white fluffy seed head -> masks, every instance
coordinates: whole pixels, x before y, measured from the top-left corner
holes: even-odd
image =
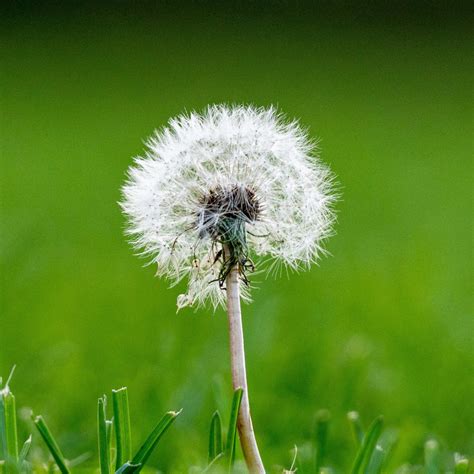
[[[259,108],[247,106],[212,105],[202,115],[194,112],[171,119],[167,127],[155,133],[148,141],[145,156],[136,158],[123,189],[122,208],[129,221],[127,232],[132,238],[134,246],[158,265],[157,275],[169,278],[174,283],[188,277],[188,293],[178,296],[178,307],[209,302],[215,307],[225,301],[225,292],[222,287],[230,265],[238,265],[243,279],[247,283],[247,273],[253,269],[252,259],[260,260],[259,265],[271,262],[266,268],[273,269],[280,263],[293,269],[305,267],[315,261],[323,251],[322,243],[331,233],[334,216],[332,205],[335,200],[330,170],[314,156],[315,147],[296,121],[288,122],[273,108]],[[249,298],[248,285],[242,285],[244,298]],[[232,251],[222,253],[223,247]]]

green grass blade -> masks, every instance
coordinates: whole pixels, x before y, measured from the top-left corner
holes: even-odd
[[[469,463],[468,459],[463,456],[458,455],[460,454],[455,454],[455,467],[454,474],[468,474]]]
[[[321,410],[316,413],[315,432],[315,472],[319,473],[321,468],[324,463],[326,452],[327,442],[330,414],[328,410]]]
[[[7,459],[7,440],[5,424],[5,420],[4,407],[3,396],[0,396],[0,450],[1,448],[0,455],[0,459],[4,460]],[[0,393],[1,395],[1,390]]]
[[[110,458],[110,468],[112,472],[113,470],[113,466],[115,466],[116,456],[115,440],[114,425],[114,420],[113,416],[111,420],[106,420],[107,435],[107,439],[109,448]]]
[[[108,431],[106,415],[106,396],[104,395],[103,397],[98,399],[98,437],[99,457],[99,461],[101,474],[110,474],[110,448],[108,435],[107,431]]]
[[[30,450],[32,442],[32,435],[30,435],[27,439],[23,445],[21,450],[19,454],[19,458],[18,462],[21,471],[21,467],[26,460],[26,458]]]
[[[174,412],[172,411],[165,414],[150,434],[136,454],[133,458],[132,463],[136,465],[141,465],[136,472],[140,471],[143,466],[146,462],[158,443],[161,438],[174,421],[181,412]]]
[[[232,467],[234,462],[235,456],[235,452],[237,433],[237,426],[238,414],[240,409],[242,398],[244,393],[242,388],[239,388],[234,391],[231,410],[228,430],[225,450],[225,454],[228,461],[229,471]]]
[[[355,411],[352,411],[347,414],[347,418],[350,424],[351,429],[356,446],[358,447],[362,444],[364,436],[364,431],[362,423],[360,417],[359,413]]]
[[[127,462],[118,469],[115,473],[116,474],[132,474],[139,471],[140,470],[142,466],[139,464],[134,464]]]
[[[222,426],[220,414],[217,410],[213,415],[211,420],[209,440],[209,453],[208,458],[209,464],[219,455],[223,452],[222,431]]]
[[[383,469],[388,461],[398,438],[398,432],[390,429],[385,431],[383,435],[377,443],[368,467],[367,472],[369,474],[376,474],[381,473]]]
[[[366,469],[367,474],[379,474],[382,472],[382,468],[386,458],[386,452],[380,444],[376,444],[375,448],[371,457],[370,463],[369,464],[367,470]]]
[[[365,473],[378,439],[381,433],[383,425],[383,421],[382,417],[377,417],[371,425],[364,437],[361,445],[358,451],[351,470],[351,474],[365,474]]]
[[[113,419],[109,420],[106,420],[106,431],[107,441],[109,449],[110,450],[112,449],[113,429]]]
[[[425,474],[438,474],[441,472],[440,465],[440,451],[439,444],[435,439],[431,439],[426,441],[424,449],[425,465]]]
[[[214,468],[218,464],[220,460],[224,458],[225,455],[224,452],[222,452],[216,456],[208,465],[202,472],[203,473],[212,472]],[[221,472],[223,471],[219,471],[217,472]]]
[[[5,467],[7,472],[9,472],[12,465],[16,465],[18,461],[18,441],[16,415],[15,398],[7,385],[0,392],[0,409],[1,427],[0,427],[4,458],[6,462]]]
[[[364,456],[361,468],[362,468],[362,473],[364,474],[368,473],[368,468],[375,452],[377,446],[377,442],[379,439],[382,432],[383,424],[383,419],[380,415],[379,417],[375,419],[371,426],[369,427],[368,434],[369,441],[367,444],[367,449]]]
[[[45,442],[58,467],[62,474],[69,474],[70,471],[66,465],[66,461],[57,443],[53,437],[51,433],[42,416],[37,416],[34,420],[34,424],[35,424],[41,436]]]
[[[123,466],[126,462],[130,461],[132,456],[131,443],[131,436],[130,419],[128,397],[128,392],[126,387],[112,391],[115,430],[116,440],[116,468],[117,470]]]
[[[68,466],[71,470],[76,467],[82,465],[91,458],[91,454],[90,452],[86,452],[81,454],[75,458],[70,460],[68,460]]]

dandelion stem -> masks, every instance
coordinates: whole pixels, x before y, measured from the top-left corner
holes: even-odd
[[[264,474],[265,470],[260,455],[255,437],[250,411],[246,372],[244,344],[240,300],[239,275],[238,267],[234,266],[226,277],[227,307],[229,327],[232,380],[234,390],[241,388],[243,389],[243,395],[237,423],[239,434],[240,442],[247,466],[251,474]]]

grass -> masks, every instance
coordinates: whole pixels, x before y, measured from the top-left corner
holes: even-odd
[[[255,302],[244,308],[250,394],[254,424],[263,458],[290,467],[295,442],[303,459],[313,436],[313,413],[321,406],[332,412],[324,458],[341,472],[350,472],[356,452],[345,413],[357,410],[364,422],[383,412],[386,430],[398,430],[398,443],[387,463],[391,471],[405,462],[422,465],[424,443],[436,433],[442,453],[455,450],[474,455],[472,396],[474,385],[469,369],[474,365],[472,304],[471,195],[471,55],[469,23],[453,15],[372,16],[361,7],[354,16],[302,13],[296,8],[288,12],[201,11],[200,7],[148,12],[116,7],[105,12],[86,7],[49,13],[26,8],[0,17],[2,31],[0,208],[3,230],[0,236],[0,373],[18,363],[16,395],[19,447],[33,430],[23,418],[29,406],[43,414],[65,456],[96,451],[94,399],[112,387],[128,386],[135,441],[146,439],[156,414],[176,405],[184,410],[148,462],[167,472],[185,472],[191,465],[202,465],[208,446],[209,416],[217,407],[222,414],[230,412],[226,322],[223,312],[189,311],[175,315],[175,301],[182,288],[170,289],[133,255],[123,236],[124,220],[116,203],[130,157],[143,151],[141,140],[177,113],[218,101],[276,103],[291,116],[299,117],[313,137],[321,137],[322,157],[336,173],[342,188],[337,234],[326,245],[331,255],[310,271],[269,281],[256,281]]]
[[[100,474],[121,473],[131,474],[140,472],[143,468],[162,437],[180,413],[171,411],[164,415],[134,455],[132,454],[131,433],[129,418],[128,392],[125,387],[112,392],[114,397],[113,416],[111,420],[107,420],[106,399],[105,395],[98,400],[98,421],[97,425]],[[17,431],[15,399],[7,382],[1,389],[0,408],[0,445],[3,454],[0,458],[0,471],[6,474],[51,472],[51,461],[38,462],[29,460],[28,455],[31,447],[32,439],[30,435],[24,443],[18,456],[19,446]],[[63,454],[56,440],[41,414],[40,415],[32,417],[36,429],[46,446],[54,463],[61,474],[70,474],[82,458],[77,458],[75,462],[68,461]],[[236,427],[234,423],[232,438],[234,442]],[[112,440],[112,426],[115,435]],[[230,465],[234,464],[232,456]],[[96,470],[90,467],[91,473]]]
[[[98,399],[97,434],[98,438],[99,466],[101,474],[131,474],[140,472],[144,469],[151,454],[180,413],[171,411],[164,415],[134,455],[132,454],[131,429],[129,418],[128,390],[124,387],[112,392],[114,398],[112,419],[107,419],[106,395]],[[0,447],[3,454],[0,458],[0,472],[7,474],[33,473],[46,473],[54,471],[53,463],[62,474],[77,472],[97,472],[97,468],[81,466],[79,462],[72,462],[67,460],[42,416],[34,416],[34,424],[51,457],[49,462],[43,453],[41,461],[28,459],[33,437],[28,437],[21,449],[17,434],[15,398],[7,381],[0,391]],[[211,418],[207,463],[204,467],[192,466],[192,472],[225,473],[242,472],[242,467],[236,463],[237,429],[237,417],[243,393],[243,389],[237,389],[233,396],[225,443],[223,437],[221,417],[217,410]],[[351,425],[356,427],[355,443],[357,450],[351,469],[351,474],[380,474],[387,471],[385,466],[394,444],[393,437],[389,443],[382,438],[383,418],[378,416],[364,433],[358,414],[352,411],[348,416]],[[325,458],[330,416],[328,410],[321,410],[316,417],[315,434],[307,451],[299,455],[296,445],[294,460],[289,470],[272,465],[269,472],[298,472],[308,474],[332,474],[331,461]],[[406,464],[391,472],[435,474],[450,473],[459,474],[468,473],[469,460],[458,454],[451,455],[445,462],[439,443],[434,439],[428,439],[424,446],[424,466],[411,466]]]

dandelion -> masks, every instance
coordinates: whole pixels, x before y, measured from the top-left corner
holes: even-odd
[[[323,251],[321,243],[330,233],[333,216],[330,208],[335,196],[331,192],[331,176],[328,168],[311,156],[314,146],[296,122],[287,123],[273,108],[211,106],[203,116],[193,113],[172,119],[169,126],[149,139],[147,154],[136,159],[123,190],[124,197],[122,207],[129,219],[128,233],[132,236],[134,245],[158,265],[157,274],[176,282],[188,277],[188,292],[178,297],[178,307],[210,303],[214,306],[225,303],[226,293],[222,290],[231,268],[237,265],[245,290],[245,298],[249,297],[248,275],[254,270],[253,259],[269,257],[260,263],[272,270],[280,263],[296,269],[314,262]]]
[[[169,278],[173,284],[188,278],[187,292],[177,297],[178,308],[209,303],[214,307],[225,304],[228,311],[233,382],[234,388],[243,387],[244,393],[239,418],[239,432],[244,455],[251,472],[264,472],[254,435],[249,410],[240,305],[240,299],[250,300],[250,275],[257,269],[277,270],[282,267],[297,269],[307,267],[324,253],[323,242],[331,233],[334,216],[332,205],[335,199],[330,170],[314,156],[315,147],[297,121],[289,122],[273,108],[216,105],[209,107],[204,114],[192,113],[169,120],[169,125],[148,139],[146,156],[136,158],[123,190],[122,208],[129,221],[127,233],[131,236],[135,247],[157,265],[157,275]]]

